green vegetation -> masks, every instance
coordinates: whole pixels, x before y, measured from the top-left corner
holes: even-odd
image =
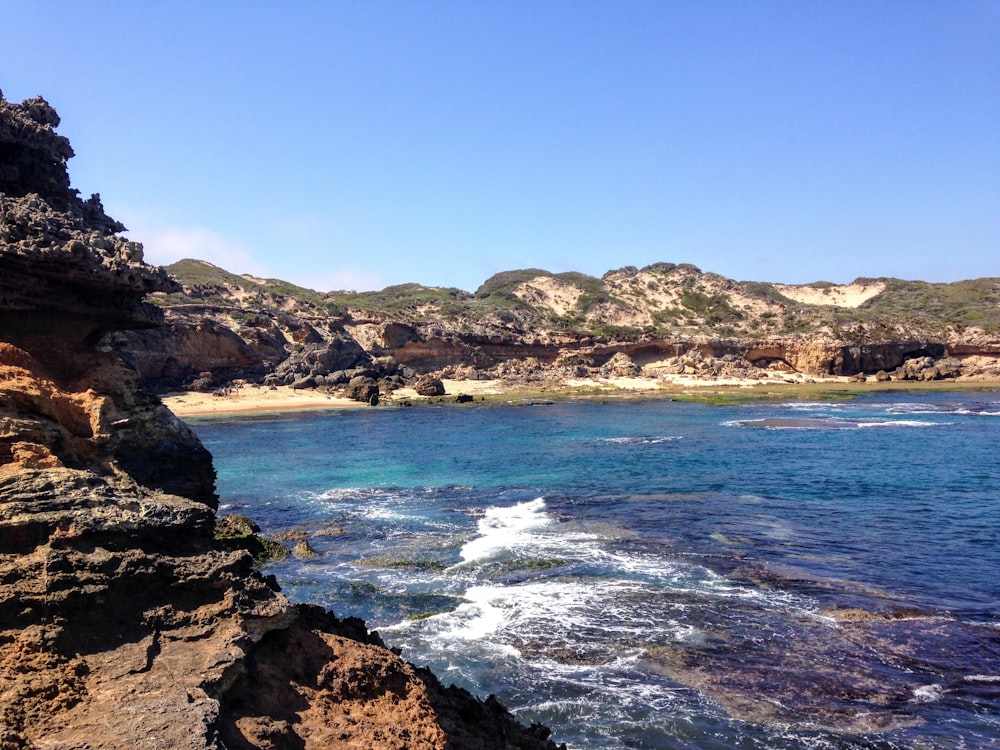
[[[324,294],[277,279],[257,279],[232,273],[204,261],[185,259],[165,267],[168,273],[190,291],[189,295],[176,293],[159,297],[158,304],[168,306],[198,302],[209,304],[230,304],[233,290],[239,290],[256,295],[257,307],[279,304],[286,299],[292,299],[311,306],[326,309]]]
[[[689,264],[655,263],[640,270],[628,265],[598,278],[575,272],[554,273],[534,267],[495,274],[472,293],[457,289],[403,283],[372,292],[319,292],[278,280],[234,274],[204,261],[185,259],[167,267],[167,271],[184,286],[184,292],[151,295],[151,302],[163,308],[185,308],[194,316],[206,311],[231,318],[238,328],[292,324],[281,316],[343,319],[355,311],[405,322],[445,322],[447,329],[461,334],[481,330],[482,322],[514,333],[542,329],[621,340],[696,334],[724,337],[807,336],[825,329],[847,342],[864,342],[904,336],[939,336],[950,328],[980,327],[990,334],[1000,333],[1000,278],[989,278],[945,284],[889,279],[857,279],[857,283],[884,283],[885,290],[858,308],[844,308],[829,304],[802,304],[783,295],[769,282],[740,282],[742,292],[773,307],[754,316],[733,302],[723,279]],[[513,293],[521,285],[540,276],[579,291],[574,307],[559,316],[527,294],[523,300]],[[613,323],[612,306],[650,316],[643,326],[624,326]],[[608,285],[610,278],[625,279],[624,300],[614,295]],[[823,291],[832,290],[833,282],[817,281],[806,286]],[[641,285],[635,277],[642,272],[657,274]],[[654,299],[652,293],[670,296]]]
[[[192,259],[184,259],[165,267],[169,274],[183,284],[193,286],[205,286],[227,284],[234,286],[242,286],[247,280],[243,277],[239,276],[204,261]]]
[[[255,565],[260,566],[268,562],[285,558],[290,554],[287,548],[280,544],[259,535],[260,528],[251,520],[240,514],[231,514],[217,519],[214,531],[214,538],[219,545],[231,549],[242,549],[247,551],[252,555]]]
[[[682,306],[694,312],[703,318],[706,323],[710,325],[742,319],[744,314],[731,306],[728,295],[722,294],[709,295],[692,289],[686,289],[680,299]]]
[[[474,294],[478,297],[485,297],[497,292],[509,292],[524,283],[540,276],[551,277],[552,273],[544,270],[531,268],[498,273],[486,280]]]
[[[643,333],[643,329],[635,326],[623,326],[594,321],[589,324],[589,329],[594,335],[601,336],[611,339],[638,339]]]
[[[787,306],[792,306],[796,304],[794,301],[778,292],[772,284],[764,282],[740,282],[745,294],[751,297],[775,304]]]
[[[859,309],[867,313],[870,318],[881,316],[895,318],[919,324],[942,325],[980,326],[989,332],[994,333],[1000,330],[1000,278],[982,278],[946,284],[885,279],[886,287],[882,293],[863,304]]]
[[[353,308],[371,312],[381,312],[389,314],[418,318],[425,317],[427,313],[426,308],[432,309],[435,313],[451,319],[468,311],[468,302],[473,296],[462,290],[455,288],[428,287],[412,283],[389,286],[380,291],[359,293],[353,292],[337,292],[328,294],[325,299],[327,304],[334,304],[338,309]]]

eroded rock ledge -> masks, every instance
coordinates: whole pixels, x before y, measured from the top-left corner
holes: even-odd
[[[53,131],[59,115],[40,97],[16,106],[0,99],[0,749],[51,748],[554,748],[544,727],[522,727],[494,700],[479,701],[465,691],[443,687],[431,674],[404,662],[358,621],[342,621],[318,608],[292,606],[273,581],[255,572],[249,553],[225,547],[213,538],[216,498],[211,458],[193,433],[153,396],[144,392],[120,345],[120,331],[157,325],[161,315],[142,298],[152,290],[170,291],[174,284],[162,271],[143,264],[141,247],[118,236],[123,227],[105,214],[97,196],[83,202],[70,187],[65,163],[73,154],[67,140]]]

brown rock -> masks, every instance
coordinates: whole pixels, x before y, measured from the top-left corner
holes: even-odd
[[[294,556],[301,559],[306,559],[316,557],[317,553],[312,547],[306,539],[301,539],[295,545],[293,551]]]
[[[373,397],[377,398],[379,391],[378,385],[373,378],[365,376],[354,376],[344,389],[343,396],[356,401],[369,402]]]
[[[414,387],[418,395],[429,397],[441,396],[445,395],[445,388],[441,379],[437,377],[429,375],[425,375],[420,378]]]

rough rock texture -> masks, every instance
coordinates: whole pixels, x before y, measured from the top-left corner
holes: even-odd
[[[445,395],[445,388],[443,383],[440,378],[434,377],[429,375],[425,375],[418,380],[414,387],[416,392],[422,396],[436,397]]]
[[[254,570],[249,552],[214,535],[216,498],[211,457],[188,428],[140,386],[119,332],[156,325],[162,316],[143,300],[148,292],[173,293],[177,287],[162,271],[142,264],[141,247],[118,236],[123,227],[105,215],[97,198],[82,202],[69,186],[65,165],[72,152],[67,141],[51,130],[60,120],[40,97],[15,106],[0,99],[0,748],[377,748],[552,748],[544,729],[520,727],[504,709],[460,691],[447,690],[382,646],[360,623],[289,604],[273,582]]]

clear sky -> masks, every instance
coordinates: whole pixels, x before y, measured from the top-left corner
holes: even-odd
[[[73,185],[85,195],[99,191],[109,214],[124,222],[155,264],[196,256],[235,271],[286,279],[316,289],[372,289],[406,281],[474,290],[494,272],[529,267],[597,274],[626,265],[684,261],[736,279],[801,283],[883,276],[940,281],[1000,275],[1000,0],[754,0],[574,0],[130,1],[0,0],[0,88],[11,102],[41,94],[56,108],[78,155],[69,163]]]

